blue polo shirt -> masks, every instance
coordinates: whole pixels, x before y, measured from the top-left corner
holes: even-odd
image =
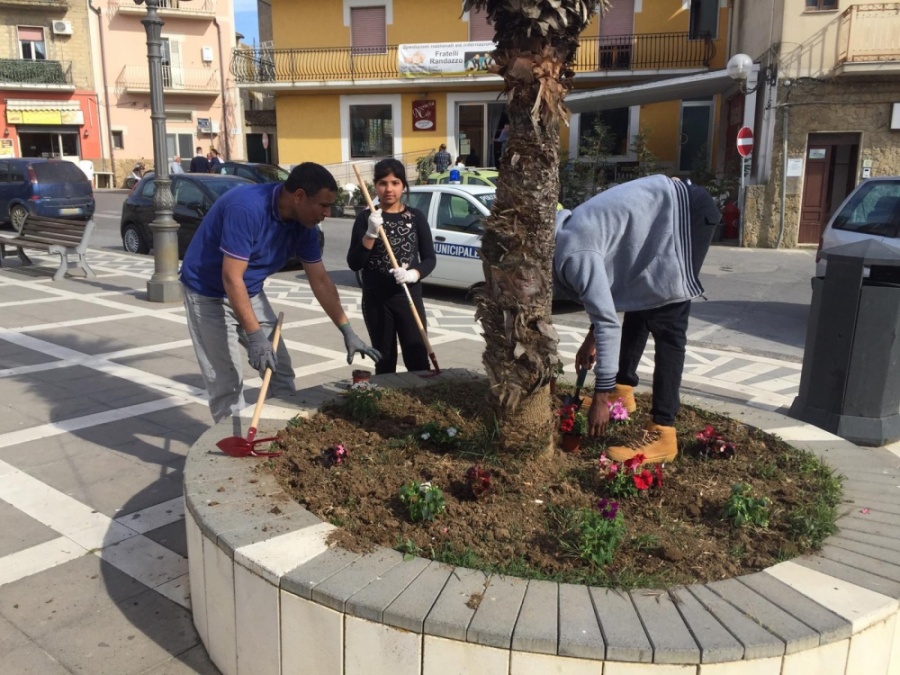
[[[312,263],[322,261],[316,228],[308,228],[293,220],[284,221],[278,216],[277,202],[283,185],[270,183],[233,188],[217,199],[201,223],[184,256],[180,276],[182,283],[195,292],[205,296],[222,298],[226,296],[222,279],[223,255],[245,261],[249,264],[243,278],[250,296],[255,296],[260,292],[267,277],[283,268],[290,256],[297,257],[303,262]]]

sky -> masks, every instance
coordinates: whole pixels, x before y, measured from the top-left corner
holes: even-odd
[[[257,0],[233,0],[236,30],[245,36],[243,42],[251,46],[258,44],[259,40],[258,35],[257,12]]]

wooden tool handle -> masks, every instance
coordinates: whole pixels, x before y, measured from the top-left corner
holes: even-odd
[[[260,418],[266,395],[273,371],[270,367],[267,367],[264,375],[262,384],[250,426],[251,434],[255,435],[255,431]],[[272,340],[273,352],[277,352],[280,339],[284,313],[280,312],[278,318]]]

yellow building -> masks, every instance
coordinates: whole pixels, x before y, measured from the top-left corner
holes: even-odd
[[[479,12],[461,13],[461,0],[271,0],[272,48],[235,51],[231,68],[240,87],[276,96],[278,162],[286,166],[308,160],[327,164],[341,180],[352,175],[341,170],[350,163],[394,155],[409,162],[444,143],[453,157],[461,156],[468,165],[492,166],[500,146],[496,139],[506,121],[501,79],[487,71],[493,29]],[[723,69],[730,20],[724,0],[615,0],[611,13],[593,20],[583,34],[577,58],[575,90],[618,87]],[[684,174],[713,165],[721,144],[715,132],[720,106],[718,95],[695,100],[657,102],[575,114],[561,136],[562,151],[578,157],[580,137],[598,115],[614,134],[612,164],[627,168],[635,159],[631,143],[639,130],[649,130],[649,146],[667,171]]]

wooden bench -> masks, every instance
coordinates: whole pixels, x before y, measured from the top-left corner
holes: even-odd
[[[95,274],[88,264],[85,257],[90,236],[94,228],[93,220],[84,221],[47,218],[29,214],[26,218],[23,227],[16,236],[0,236],[0,267],[3,259],[12,253],[6,250],[15,246],[19,259],[26,264],[34,264],[24,252],[25,248],[42,250],[60,255],[60,264],[53,278],[55,282],[64,278],[69,269],[69,255],[78,256],[72,263],[84,272],[87,278],[95,278]]]

